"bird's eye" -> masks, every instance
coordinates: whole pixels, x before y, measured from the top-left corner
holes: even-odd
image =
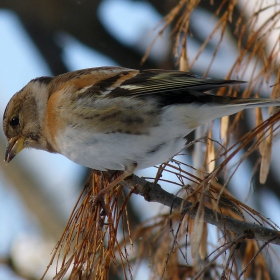
[[[10,120],[10,125],[14,127],[19,126],[20,125],[19,118],[20,117],[13,117],[11,121]]]

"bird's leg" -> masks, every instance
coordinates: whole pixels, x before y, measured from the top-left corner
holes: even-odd
[[[95,192],[94,187],[96,182],[94,181],[96,180],[95,175],[94,177],[96,171],[93,170],[93,171],[87,183],[89,183],[90,179],[92,182],[91,186],[92,188],[92,192],[91,201],[93,202],[93,206],[94,206],[98,203],[96,202],[100,203],[101,207],[103,210],[101,214],[101,216],[106,216],[108,213],[107,206],[106,208],[105,202],[103,197],[96,199],[96,196],[94,194]],[[99,183],[101,187],[102,189],[103,187],[102,171],[99,171]]]
[[[112,182],[108,184],[105,188],[98,192],[99,193],[95,195],[93,199],[93,203],[94,205],[101,200],[102,200],[104,195],[108,192],[114,187],[116,186],[126,178],[132,174],[133,174],[137,166],[137,164],[134,164],[127,169]]]

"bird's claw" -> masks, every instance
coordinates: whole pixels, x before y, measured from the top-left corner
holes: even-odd
[[[101,216],[108,216],[108,212],[104,199],[103,195],[100,196],[99,194],[92,196],[91,201],[93,207],[97,206],[98,202],[99,203],[102,209],[101,214],[100,212]]]

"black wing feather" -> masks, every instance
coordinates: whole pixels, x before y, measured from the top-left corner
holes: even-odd
[[[161,70],[144,70],[139,72],[136,76],[123,82],[120,86],[110,92],[107,97],[109,98],[122,97],[124,96],[142,99],[151,98],[156,98],[160,106],[165,106],[174,104],[199,102],[200,103],[214,103],[227,104],[233,98],[220,96],[205,93],[203,92],[226,86],[245,83],[244,81],[232,80],[217,80],[200,78],[188,72]],[[116,75],[115,79],[112,78],[105,80],[99,85],[103,87],[108,87],[118,79],[120,75]]]

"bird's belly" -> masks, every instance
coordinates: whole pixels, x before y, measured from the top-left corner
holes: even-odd
[[[124,170],[132,165],[136,163],[137,165],[136,169],[141,169],[153,166],[167,161],[183,149],[186,143],[185,135],[180,135],[174,138],[174,134],[170,139],[170,134],[165,132],[160,137],[158,134],[154,135],[134,135],[122,133],[114,133],[104,134],[98,133],[93,134],[89,132],[81,131],[77,129],[69,129],[58,142],[63,143],[60,147],[60,153],[77,163],[90,168],[98,170]]]
[[[198,112],[191,107],[185,106],[169,106],[162,111],[160,121],[152,124],[144,130],[133,133],[116,132],[113,128],[111,133],[102,133],[91,128],[87,130],[83,127],[69,127],[56,139],[56,143],[59,143],[59,152],[73,161],[87,167],[98,170],[124,170],[129,168],[133,165],[137,164],[137,169],[141,169],[153,166],[167,161],[183,149],[186,144],[185,136],[189,134],[192,130],[200,124],[197,121]],[[118,123],[113,120],[112,127],[117,127]]]

